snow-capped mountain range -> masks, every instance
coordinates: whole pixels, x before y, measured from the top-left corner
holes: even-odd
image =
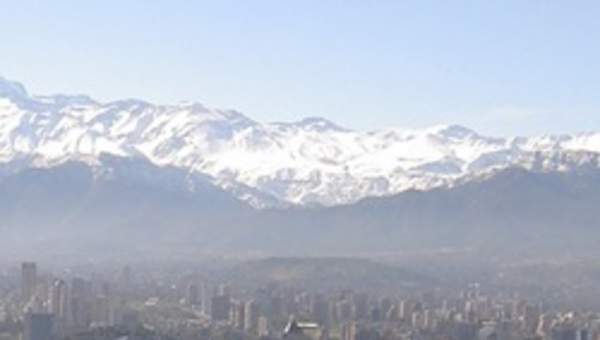
[[[285,204],[309,205],[313,204],[332,205],[351,203],[366,197],[390,195],[411,189],[424,190],[471,180],[510,167],[522,167],[534,171],[571,171],[586,167],[599,167],[600,133],[591,132],[569,135],[505,138],[486,137],[462,126],[444,125],[418,130],[397,129],[393,128],[375,131],[352,131],[321,118],[309,118],[293,123],[263,123],[255,121],[236,111],[213,109],[197,103],[170,105],[155,105],[139,100],[125,100],[101,103],[83,95],[30,95],[21,84],[0,78],[0,163],[7,172],[27,167],[51,167],[69,161],[83,161],[102,170],[102,154],[131,158],[141,158],[158,166],[183,169],[192,177],[199,176],[257,207]]]

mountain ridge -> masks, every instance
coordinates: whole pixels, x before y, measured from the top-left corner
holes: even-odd
[[[600,150],[600,133],[590,132],[573,134],[504,138],[484,136],[460,125],[440,125],[423,129],[402,129],[394,128],[372,131],[349,130],[323,118],[310,117],[291,123],[259,123],[234,110],[212,109],[198,103],[185,103],[174,105],[156,105],[137,99],[122,100],[100,103],[85,95],[30,95],[22,84],[0,78],[0,162],[8,167],[51,167],[70,161],[79,161],[96,164],[102,155],[145,159],[159,167],[174,167],[194,175],[206,176],[211,183],[258,208],[294,205],[318,205],[331,206],[353,203],[368,197],[389,196],[409,190],[430,190],[484,177],[501,169],[520,167],[533,171],[572,171],[581,166],[598,167],[597,154]]]
[[[403,254],[448,252],[480,258],[487,255],[507,259],[562,254],[577,256],[597,256],[600,212],[597,208],[600,201],[600,170],[597,166],[581,167],[569,172],[535,172],[520,168],[503,169],[492,175],[446,187],[439,187],[426,191],[410,190],[390,196],[365,198],[356,203],[333,206],[292,206],[284,208],[254,209],[213,184],[211,179],[173,167],[158,167],[146,160],[103,155],[97,165],[71,161],[48,168],[26,168],[15,171],[0,169],[0,232],[0,255],[21,257],[58,256],[88,256],[114,259],[119,255],[176,259],[188,259],[195,256],[313,256],[399,256]]]

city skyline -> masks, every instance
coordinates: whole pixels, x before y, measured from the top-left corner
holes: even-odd
[[[600,313],[594,311],[599,303],[592,287],[576,285],[577,277],[559,284],[543,281],[535,275],[520,276],[527,280],[519,284],[507,282],[499,275],[475,283],[458,273],[434,271],[438,277],[449,281],[420,281],[415,285],[402,285],[397,279],[389,280],[385,271],[400,269],[390,262],[367,277],[353,277],[352,273],[361,273],[365,266],[382,266],[371,260],[331,258],[294,259],[290,258],[272,258],[249,261],[234,261],[240,266],[263,267],[268,275],[262,277],[238,276],[236,267],[225,266],[211,269],[197,263],[179,264],[172,268],[154,264],[125,265],[89,263],[68,269],[53,265],[54,269],[42,268],[39,276],[31,277],[29,272],[37,263],[27,262],[21,264],[21,281],[12,265],[0,267],[0,276],[7,285],[0,288],[0,339],[12,339],[22,332],[22,340],[115,340],[124,338],[138,340],[188,340],[231,339],[264,340],[358,340],[381,339],[406,340],[424,339],[491,340],[595,340],[600,337]],[[327,288],[311,277],[310,267],[317,271],[323,263],[336,264],[338,273],[351,274],[350,277],[333,279]],[[380,284],[387,280],[387,288],[365,285],[366,281]],[[19,285],[23,292],[33,287],[31,297],[19,294]],[[575,296],[589,300],[584,304],[571,301]],[[297,273],[284,280],[281,275],[286,271]],[[538,290],[550,289],[556,292],[550,296]],[[467,273],[479,270],[472,266]],[[531,284],[540,288],[531,290]]]

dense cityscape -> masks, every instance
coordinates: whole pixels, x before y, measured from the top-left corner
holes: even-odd
[[[189,273],[160,277],[126,265],[110,274],[87,272],[83,277],[70,270],[64,270],[61,275],[51,273],[33,262],[23,262],[18,269],[16,266],[2,273],[0,297],[0,339],[46,340],[179,339],[327,339],[350,340],[393,339],[498,339],[581,340],[600,339],[600,314],[584,311],[556,310],[540,301],[530,300],[518,293],[487,293],[480,284],[474,283],[454,292],[438,288],[420,290],[418,286],[410,293],[388,295],[347,289],[330,289],[321,292],[292,285],[273,283],[252,289],[243,282],[222,282],[201,279]]]

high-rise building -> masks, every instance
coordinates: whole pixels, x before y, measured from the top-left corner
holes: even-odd
[[[435,324],[435,320],[434,319],[432,310],[428,309],[423,312],[423,327],[426,329],[430,329],[434,328]]]
[[[259,312],[258,307],[254,300],[250,300],[245,303],[244,310],[244,330],[247,332],[256,332],[258,325]]]
[[[233,301],[231,304],[231,310],[230,308],[231,318],[231,323],[233,327],[240,329],[244,329],[244,323],[245,319],[244,315],[245,311],[245,306],[243,302],[239,301]]]
[[[95,297],[93,303],[91,317],[91,321],[99,325],[109,325],[110,321],[110,300],[107,296],[99,295]]]
[[[231,296],[232,290],[231,286],[232,285],[224,283],[226,284],[220,284],[218,287],[218,295],[225,296]]]
[[[353,298],[355,309],[355,317],[358,319],[362,319],[367,317],[368,315],[368,295],[364,293],[358,293],[360,294],[356,294]]]
[[[590,334],[588,330],[586,329],[578,329],[576,333],[576,340],[589,340],[590,336],[589,334]]]
[[[37,284],[37,268],[36,263],[32,262],[24,262],[21,266],[21,286],[22,300],[27,303],[32,297],[34,295]]]
[[[311,305],[311,314],[314,320],[324,325],[329,325],[329,304],[327,300],[321,295],[316,295],[313,299]]]
[[[130,290],[132,282],[132,270],[130,266],[126,266],[124,267],[123,267],[120,273],[118,281],[119,281],[119,287],[122,291],[126,291],[126,292]]]
[[[344,324],[343,324],[341,332],[341,340],[356,340],[357,336],[357,329],[355,321],[351,321]]]
[[[68,293],[68,288],[66,284],[63,280],[55,280],[50,289],[50,311],[54,316],[56,325],[58,330],[62,330],[70,321],[68,308],[69,304]]]
[[[54,320],[52,314],[42,313],[27,313],[24,319],[23,340],[54,340]]]
[[[200,294],[198,286],[194,284],[190,284],[188,287],[187,291],[187,295],[186,299],[188,304],[193,305],[197,305],[200,301]]]
[[[209,294],[209,290],[206,283],[202,282],[200,285],[199,290],[201,302],[201,309],[204,314],[208,314],[208,312],[210,309],[210,302],[208,298]]]
[[[268,321],[266,317],[262,316],[258,318],[257,335],[260,337],[267,337],[269,334],[268,325]]]
[[[270,298],[269,309],[269,315],[272,317],[279,315],[285,314],[287,312],[285,306],[283,298],[280,296],[274,296]]]
[[[401,300],[399,306],[398,315],[400,319],[406,321],[410,321],[412,317],[412,314],[414,309],[414,305],[411,301],[405,300]]]
[[[349,300],[342,300],[337,302],[335,307],[336,315],[336,321],[341,323],[350,321],[353,318],[352,311],[353,310],[352,305]]]
[[[92,316],[92,286],[90,282],[82,278],[76,278],[78,277],[72,279],[70,293],[70,303],[69,307],[73,326],[80,329],[85,328],[90,324]]]
[[[225,295],[219,295],[211,298],[211,318],[215,321],[224,321],[229,320],[230,312],[230,306],[231,304],[229,296]]]

